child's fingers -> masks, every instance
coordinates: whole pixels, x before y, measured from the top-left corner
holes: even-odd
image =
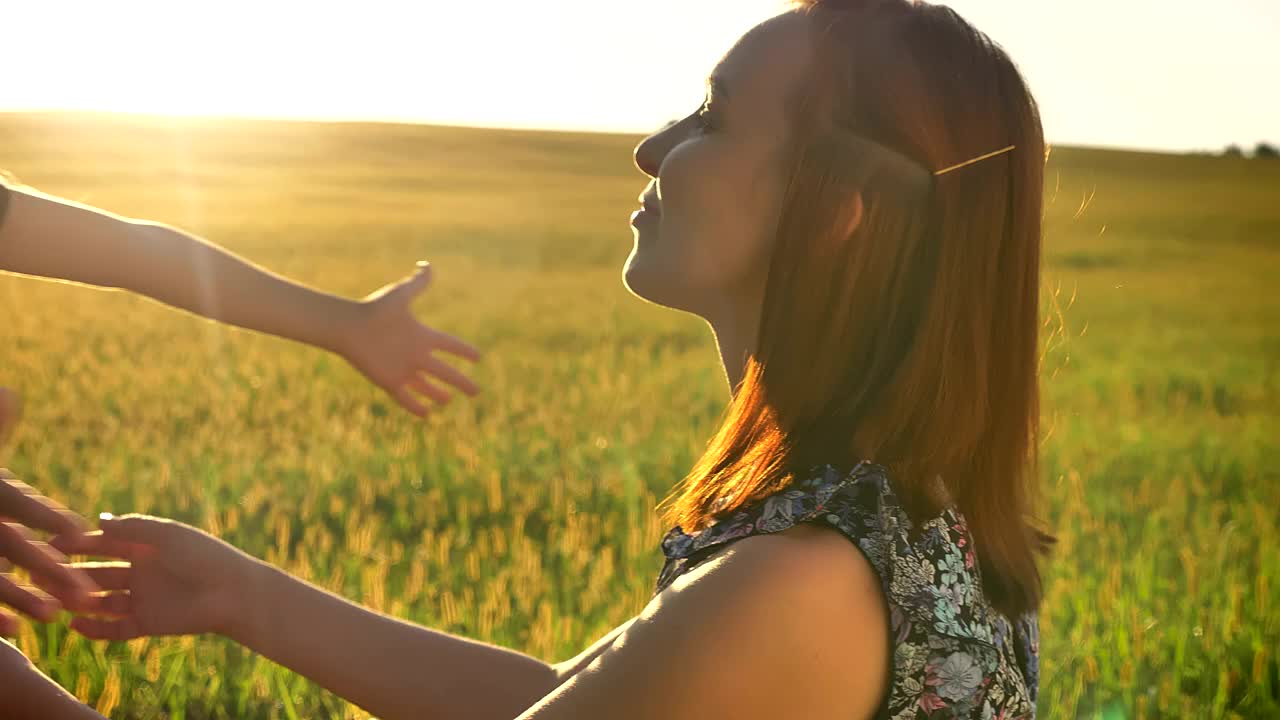
[[[429,381],[421,375],[415,373],[407,380],[407,385],[415,391],[422,395],[430,398],[441,405],[448,404],[451,398],[447,392]]]
[[[42,530],[54,535],[65,534],[74,535],[87,530],[87,524],[84,519],[52,500],[43,496],[32,487],[20,480],[8,470],[0,469],[0,515],[34,529]]]
[[[103,591],[86,595],[71,602],[64,601],[64,607],[71,612],[81,615],[110,616],[123,616],[132,612],[131,595],[127,592],[130,588],[133,567],[128,563],[112,562],[92,562],[90,563],[76,563],[72,567],[90,579]]]
[[[81,571],[68,566],[68,570],[73,576],[82,579],[75,583],[69,583],[64,577],[51,577],[45,574],[37,573],[30,573],[30,581],[33,586],[45,592],[60,604],[62,608],[72,612],[78,612],[90,604],[93,594],[100,591],[86,575]]]
[[[16,635],[18,630],[18,618],[10,613],[0,610],[0,637],[12,637]]]
[[[139,546],[134,543],[108,536],[100,530],[73,536],[59,536],[52,539],[49,544],[66,554],[117,558],[124,560],[133,560],[139,551]]]
[[[407,385],[395,388],[392,392],[393,396],[401,406],[411,413],[420,418],[428,416],[428,410],[409,389]]]
[[[0,576],[0,605],[8,606],[33,618],[45,622],[51,621],[56,615],[60,605],[52,598],[39,589],[22,587],[9,578]]]
[[[133,639],[143,636],[134,617],[125,617],[117,619],[106,619],[83,616],[78,616],[72,619],[70,626],[73,630],[89,639],[113,641],[124,641]]]
[[[467,376],[447,363],[434,357],[429,357],[424,363],[425,370],[433,376],[449,384],[468,395],[476,395],[479,391],[478,386]]]
[[[132,567],[129,563],[117,562],[88,562],[74,564],[73,567],[85,573],[102,591],[129,590],[132,571]]]
[[[42,584],[62,590],[59,594],[79,598],[97,589],[86,576],[65,565],[67,558],[61,552],[45,543],[31,539],[30,531],[24,527],[9,523],[0,523],[0,554],[16,565],[26,569],[34,576],[42,579]]]
[[[480,352],[477,348],[454,336],[438,331],[433,331],[432,342],[434,349],[444,351],[474,362],[479,360],[481,356]]]
[[[122,618],[130,616],[133,612],[132,595],[127,592],[111,592],[93,596],[83,607],[75,609],[76,615],[113,618]]]

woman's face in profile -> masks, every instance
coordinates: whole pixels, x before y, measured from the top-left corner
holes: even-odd
[[[766,21],[743,36],[713,70],[704,104],[697,111],[641,141],[635,151],[636,166],[652,179],[642,196],[644,209],[633,215],[635,243],[624,269],[624,282],[633,293],[649,301],[711,318],[760,308],[782,199],[786,142],[791,131],[787,113],[809,65],[812,50],[806,15],[790,11]]]

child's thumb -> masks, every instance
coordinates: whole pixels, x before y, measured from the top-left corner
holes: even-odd
[[[418,261],[415,272],[404,281],[402,282],[401,290],[408,293],[410,297],[415,297],[427,289],[431,284],[433,277],[433,272],[432,267],[428,261]]]
[[[412,279],[414,282],[419,283],[424,287],[430,284],[433,278],[433,267],[429,261],[421,260],[416,263],[416,269]]]

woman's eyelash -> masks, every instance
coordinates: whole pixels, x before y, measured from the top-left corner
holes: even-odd
[[[713,116],[709,101],[704,103],[695,114],[696,123],[700,130],[714,130]]]

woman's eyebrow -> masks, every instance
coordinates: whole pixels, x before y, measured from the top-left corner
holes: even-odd
[[[719,97],[723,99],[728,99],[729,95],[722,77],[714,74],[707,78],[707,87],[708,91],[712,96]]]

